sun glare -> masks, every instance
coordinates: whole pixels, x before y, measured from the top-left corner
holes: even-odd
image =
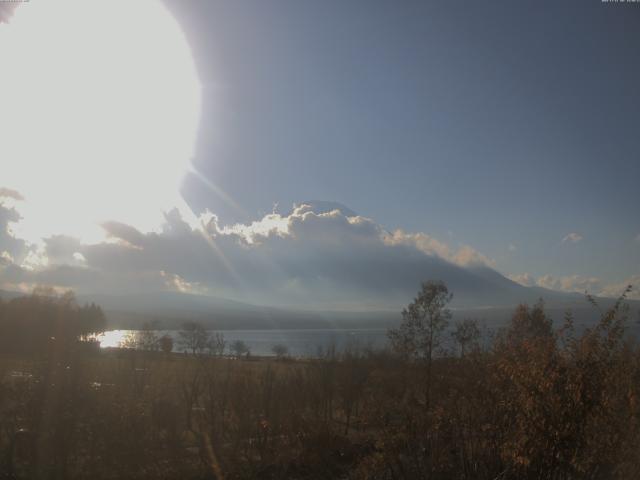
[[[0,159],[2,170],[0,185],[20,191],[27,200],[19,207],[24,219],[18,226],[19,233],[32,241],[54,233],[74,234],[87,242],[101,235],[98,223],[108,220],[124,221],[142,229],[150,229],[158,225],[163,210],[180,205],[179,185],[192,157],[200,111],[200,87],[190,49],[177,22],[159,1],[139,0],[124,3],[77,0],[27,2],[19,6],[10,24],[0,26],[0,86],[3,93],[0,108]]]

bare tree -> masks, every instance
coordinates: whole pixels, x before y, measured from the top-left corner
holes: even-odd
[[[220,332],[216,332],[209,335],[208,348],[210,355],[220,356],[224,355],[224,351],[225,351],[227,344],[223,334]]]
[[[183,324],[183,328],[179,332],[179,342],[182,348],[190,352],[194,355],[201,352],[206,348],[209,341],[209,334],[202,324],[192,321],[190,321]]]
[[[156,333],[155,329],[156,325],[153,323],[145,322],[142,328],[136,336],[135,343],[135,348],[146,351],[157,351],[159,348],[159,339]]]

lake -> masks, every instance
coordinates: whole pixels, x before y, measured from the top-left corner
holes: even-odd
[[[249,347],[252,355],[263,356],[273,356],[272,348],[276,345],[287,345],[290,355],[298,357],[311,356],[317,356],[319,349],[326,350],[334,345],[338,352],[342,351],[348,346],[355,347],[380,349],[387,346],[387,329],[302,329],[280,330],[219,330],[215,332],[223,334],[228,346],[236,340],[241,340]],[[138,334],[140,330],[112,330],[96,336],[102,348],[114,348],[121,347],[124,341]],[[174,351],[181,351],[178,332],[174,330],[153,332],[159,337],[166,334],[172,337],[174,341]]]

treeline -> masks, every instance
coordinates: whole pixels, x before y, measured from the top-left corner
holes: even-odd
[[[162,352],[166,355],[174,351],[197,355],[222,356],[230,354],[236,357],[249,357],[251,351],[244,341],[238,339],[228,344],[222,332],[207,330],[203,324],[195,321],[187,321],[182,324],[182,328],[178,332],[177,343],[169,333],[159,334],[159,322],[145,322],[140,330],[130,334],[120,343],[120,348],[134,349],[147,352]],[[288,347],[279,344],[274,346],[272,351],[279,359],[288,356]]]
[[[193,340],[186,354],[130,349],[89,356],[71,356],[65,363],[8,361],[0,366],[3,380],[0,390],[0,469],[6,478],[62,478],[309,479],[634,479],[640,474],[640,349],[624,332],[630,316],[622,295],[591,329],[575,334],[571,314],[554,325],[541,304],[517,307],[509,324],[488,342],[481,341],[476,321],[468,319],[448,328],[452,318],[447,306],[451,297],[444,283],[427,282],[404,312],[401,324],[389,332],[392,348],[388,351],[349,349],[339,353],[329,348],[320,358],[299,361],[259,360],[211,355],[201,344],[202,332],[185,328],[184,345]],[[442,348],[452,329],[457,348],[455,354]]]
[[[86,340],[90,335],[103,331],[106,325],[105,317],[100,307],[94,304],[79,306],[72,291],[59,295],[54,290],[46,288],[36,288],[31,295],[27,295],[6,301],[0,300],[0,353],[44,354],[54,347],[59,348],[67,348],[81,339]]]

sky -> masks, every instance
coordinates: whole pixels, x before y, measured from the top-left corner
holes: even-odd
[[[320,251],[337,264],[352,251],[344,238],[373,232],[372,256],[394,258],[400,245],[466,268],[473,263],[487,265],[521,284],[612,295],[628,282],[640,281],[640,158],[640,119],[640,4],[587,1],[470,2],[384,1],[270,1],[164,0],[164,5],[176,20],[191,51],[200,87],[201,102],[196,138],[190,161],[193,172],[183,179],[180,193],[196,217],[218,236],[233,236],[249,250],[287,236],[326,222],[313,239],[326,236],[326,242],[295,253],[307,261]],[[157,233],[147,235],[147,229],[116,217],[104,229],[109,239],[139,246],[114,226],[127,223],[148,241],[168,235],[182,224],[171,214]],[[208,275],[176,265],[141,265],[137,273],[159,272],[183,285],[207,285]],[[299,289],[300,273],[289,265],[295,249],[288,245],[286,252],[262,253],[260,262],[276,262],[286,289]],[[79,268],[106,269],[96,252],[106,245],[80,243],[63,263]],[[332,214],[315,201],[315,212],[292,207],[313,200],[340,202],[360,217]],[[7,194],[5,219],[21,213],[21,199]],[[339,283],[353,273],[343,270],[315,275],[327,282]],[[16,235],[6,233],[7,254],[17,266]],[[27,284],[35,273],[25,271],[5,284]],[[38,255],[56,263],[47,248],[50,243],[41,238]],[[344,250],[325,251],[333,240]],[[242,264],[241,253],[224,252]],[[192,218],[183,228],[199,229]],[[20,185],[0,185],[21,192]],[[262,233],[263,243],[251,240]]]
[[[221,186],[251,214],[267,212],[275,202],[285,211],[291,203],[316,198],[339,201],[390,228],[428,232],[449,242],[470,244],[495,260],[504,273],[599,276],[609,281],[637,274],[640,267],[640,217],[638,213],[640,168],[638,127],[640,106],[640,8],[634,4],[608,4],[597,1],[533,2],[355,2],[232,2],[190,1],[168,4],[183,24],[195,55],[204,90],[204,115],[195,162],[201,172]],[[196,179],[185,184],[185,195],[196,208],[216,206],[222,217],[236,218]],[[581,236],[580,242],[561,242],[571,232]]]

